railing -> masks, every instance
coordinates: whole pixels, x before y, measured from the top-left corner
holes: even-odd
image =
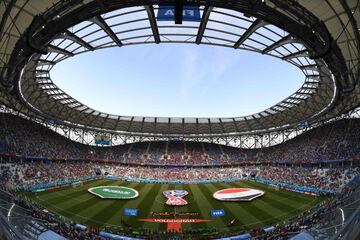
[[[25,239],[28,240],[33,239],[37,239],[40,234],[47,230],[45,226],[43,221],[32,217],[29,211],[15,204],[13,200],[14,200],[12,195],[0,190],[0,232],[4,234],[4,236],[0,236],[6,239],[17,240],[21,240]]]
[[[349,240],[358,239],[360,232],[360,186],[358,186],[355,191],[348,195],[348,194],[343,195],[344,197],[338,196],[337,200],[341,204],[336,204],[336,207],[328,207],[324,208],[325,214],[316,225],[308,229],[309,233],[317,240],[328,239],[335,240],[344,239]],[[39,235],[47,230],[46,221],[32,217],[30,211],[15,204],[14,196],[6,192],[0,190],[0,238],[15,240],[22,239],[30,240],[31,239],[37,239]],[[146,229],[129,228],[123,229],[119,226],[113,226],[116,232],[120,232],[126,235],[134,235],[133,231],[138,231],[146,235]],[[228,235],[229,233],[222,232],[222,229],[199,229],[198,234],[202,235],[205,233],[224,236]],[[244,229],[240,229],[234,228],[233,231],[234,234],[244,233]],[[317,217],[316,214],[317,210],[315,208],[314,211],[306,218]],[[190,233],[183,232],[179,234],[180,239]],[[286,221],[290,223],[293,221],[297,221],[297,218]],[[107,229],[111,231],[112,227],[107,225]],[[275,236],[277,234],[276,229],[274,233]],[[62,221],[66,221],[64,218]]]
[[[326,213],[320,222],[312,228],[311,227],[310,231],[316,238],[320,240],[324,239],[333,239],[331,240],[344,239],[349,240],[353,239],[355,240],[360,234],[360,187],[358,186],[355,192],[350,195],[344,199],[340,206]]]

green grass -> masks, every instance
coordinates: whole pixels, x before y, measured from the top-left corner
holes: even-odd
[[[133,183],[121,181],[107,180],[103,179],[89,182],[77,188],[68,187],[44,192],[34,193],[22,193],[45,208],[77,223],[88,225],[95,225],[99,227],[121,227],[121,221],[122,219],[133,227],[143,227],[153,229],[166,230],[166,224],[140,222],[136,220],[139,218],[152,218],[150,212],[172,212],[175,210],[178,212],[196,212],[200,214],[196,218],[212,220],[206,223],[183,224],[183,229],[215,228],[219,229],[219,232],[244,231],[257,227],[262,227],[272,225],[294,217],[308,210],[319,203],[326,200],[326,198],[318,198],[302,194],[281,190],[276,190],[266,185],[248,181],[244,181],[229,183],[179,185],[169,184]],[[213,199],[212,194],[216,191],[222,189],[232,187],[246,187],[253,188],[265,191],[265,195],[250,202],[223,202]],[[138,198],[131,200],[120,200],[102,199],[89,193],[86,189],[96,186],[109,186],[109,185],[130,187],[139,191],[140,195]],[[176,207],[164,205],[166,200],[163,196],[162,191],[171,189],[184,189],[190,193],[185,199],[190,203],[182,207]],[[141,211],[139,217],[123,217],[123,207],[133,208],[137,208]],[[226,217],[210,217],[210,209],[225,209]],[[226,226],[232,219],[236,219],[235,224],[230,227]]]

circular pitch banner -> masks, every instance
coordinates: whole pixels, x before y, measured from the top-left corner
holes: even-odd
[[[166,204],[172,206],[181,206],[186,205],[189,203],[184,199],[182,198],[189,194],[188,193],[188,192],[184,190],[167,190],[163,192],[164,197],[167,198]]]
[[[97,186],[99,187],[95,187],[88,189],[88,193],[89,192],[101,198],[106,199],[133,199],[139,196],[139,192],[136,190],[131,188],[119,186]]]
[[[223,189],[216,192],[213,195],[214,198],[221,201],[250,201],[258,197],[263,196],[264,192],[260,190],[247,188],[230,188],[226,189]]]

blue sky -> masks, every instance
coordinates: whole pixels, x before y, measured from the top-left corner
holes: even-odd
[[[304,76],[298,68],[278,59],[252,52],[227,48],[201,45],[185,44],[149,44],[112,48],[81,54],[57,64],[51,72],[51,76],[54,82],[61,88],[76,99],[90,107],[107,113],[123,115],[174,117],[229,117],[249,115],[263,110],[277,103],[297,90],[304,81]]]

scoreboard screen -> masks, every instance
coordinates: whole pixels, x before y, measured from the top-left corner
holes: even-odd
[[[110,145],[111,141],[111,140],[110,136],[109,136],[105,134],[97,134],[99,135],[95,135],[95,144],[102,145]]]

